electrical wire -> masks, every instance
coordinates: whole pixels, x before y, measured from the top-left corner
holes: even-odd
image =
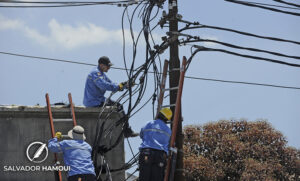
[[[240,84],[251,85],[260,86],[269,87],[280,88],[289,89],[300,90],[300,87],[283,86],[279,85],[265,84],[260,83],[256,83],[241,81],[235,81],[227,80],[215,79],[199,77],[189,76],[185,76],[185,78],[197,80],[211,81],[218,82],[229,83],[236,84]]]
[[[51,8],[56,7],[54,8],[61,7],[67,7],[82,6],[101,5],[115,5],[122,6],[123,4],[127,6],[130,5],[135,4],[135,2],[131,0],[125,0],[123,1],[119,1],[93,2],[66,2],[68,1],[62,2],[37,2],[31,1],[33,2],[25,1],[24,2],[18,1],[1,1],[0,3],[7,3],[26,4],[56,4],[54,5],[0,5],[0,8]]]
[[[270,40],[283,42],[297,44],[295,45],[300,45],[300,42],[298,41],[289,40],[273,37],[263,36],[250,33],[237,30],[226,28],[214,26],[212,26],[200,24],[201,25],[191,26],[187,26],[179,30],[179,32],[186,31],[184,30],[196,29],[205,28],[219,30],[231,32],[240,34],[253,37],[264,39]]]
[[[255,48],[244,47],[228,43],[215,40],[207,39],[196,38],[195,40],[186,40],[179,42],[182,44],[190,43],[195,42],[208,42],[215,43],[229,47],[238,49],[247,50],[255,52],[259,52],[266,53],[273,55],[289,58],[300,60],[300,56],[296,56],[288,55],[276,52],[265,50],[263,50]]]
[[[234,0],[223,0],[229,2],[243,5],[253,7],[262,8],[260,9],[265,9],[276,12],[287,14],[296,16],[300,16],[300,13],[297,13],[288,11],[284,11],[279,9],[273,8],[268,7],[255,4],[244,1]]]
[[[272,0],[279,3],[281,3],[286,4],[291,6],[300,7],[300,5],[298,4],[296,4],[288,2],[281,0]]]
[[[126,169],[132,168],[132,167],[136,162],[137,164],[137,160],[136,157],[138,157],[140,153],[138,151],[138,153],[133,156],[135,157],[133,157],[126,163],[121,167],[116,169],[111,169],[111,172],[115,172],[123,170],[128,170]]]
[[[276,5],[270,4],[260,3],[254,2],[244,1],[242,1],[250,4],[261,5],[272,7],[276,7],[283,8],[287,9],[300,10],[300,8],[295,7],[291,7]]]
[[[209,48],[201,46],[194,45],[194,47],[198,49],[200,51],[214,51],[221,52],[242,57],[247,58],[259,60],[275,63],[289,66],[296,67],[300,67],[300,64],[298,64],[290,63],[274,59],[267,58],[255,56],[243,54],[238,53],[230,51],[223,49]]]
[[[195,79],[211,81],[225,82],[232,83],[241,84],[245,84],[261,86],[272,87],[278,88],[295,89],[300,89],[300,87],[283,86],[279,85],[265,84],[258,83],[244,82],[235,81],[227,80],[213,79],[200,77],[186,76],[185,77],[185,78],[190,79]],[[58,59],[42,57],[26,55],[12,53],[6,52],[0,52],[0,54],[4,54],[8,55],[24,57],[29,58],[39,59],[53,61],[60,62],[77,64],[81,65],[96,66],[98,65],[94,64],[91,64],[80,62],[73,61],[67,60]],[[124,68],[114,67],[114,69],[121,70],[125,70]],[[150,71],[149,71],[148,73],[155,73]],[[159,74],[161,74],[160,72]]]
[[[116,1],[24,1],[8,0],[0,0],[0,3],[15,3],[24,4],[22,3],[27,4],[25,3],[32,4],[74,4],[79,3],[77,4],[86,3],[107,3],[124,2],[130,2],[133,0],[124,0],[120,1],[122,0]]]
[[[127,112],[124,117],[126,119],[121,119],[114,124],[114,125],[110,127],[107,133],[111,133],[109,134],[112,135],[112,130],[114,127],[123,123],[122,128],[128,123],[129,118],[139,111],[148,101],[135,112],[131,114],[134,109],[136,109],[142,100],[146,91],[147,87],[148,75],[148,71],[151,65],[153,65],[153,70],[155,74],[157,72],[157,68],[155,64],[155,59],[159,53],[159,51],[152,51],[151,46],[148,40],[149,34],[151,34],[150,27],[150,22],[157,16],[158,12],[151,19],[151,12],[155,4],[150,2],[141,7],[141,17],[143,21],[143,27],[138,36],[136,40],[135,39],[133,30],[132,26],[133,18],[135,13],[138,9],[138,6],[134,9],[131,20],[129,17],[128,10],[127,6],[124,10],[122,17],[123,46],[123,58],[126,70],[127,70],[127,66],[125,50],[126,41],[124,35],[124,18],[126,13],[128,21],[129,21],[131,37],[133,44],[133,58],[130,69],[127,73],[128,79],[128,84],[132,85],[139,76],[140,82],[138,88],[134,92],[129,85],[127,93],[129,97],[128,99],[128,107]],[[142,31],[145,37],[146,45],[146,59],[145,63],[141,65],[136,69],[134,69],[135,66],[137,45]],[[122,135],[120,134],[114,144],[110,143],[111,147],[116,146],[119,142]],[[163,42],[160,47],[166,47],[165,42]],[[133,95],[136,94],[135,100],[133,100]],[[122,133],[125,130],[123,129]]]
[[[134,173],[138,171],[138,169],[136,169],[133,173],[128,176],[124,181],[126,181],[132,176],[133,176]]]

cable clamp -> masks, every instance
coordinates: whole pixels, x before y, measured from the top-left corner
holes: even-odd
[[[169,151],[170,150],[172,152],[177,154],[177,148],[175,147],[170,147]]]

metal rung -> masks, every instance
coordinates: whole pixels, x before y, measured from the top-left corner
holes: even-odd
[[[165,88],[164,91],[171,90],[178,90],[179,87],[174,87],[170,88]]]
[[[161,106],[161,108],[168,107],[175,107],[177,105],[175,104],[170,104],[172,105],[167,105]]]
[[[170,70],[170,72],[175,71],[180,71],[182,69],[178,68],[174,68]]]
[[[73,121],[73,119],[53,119],[53,122],[64,122]]]

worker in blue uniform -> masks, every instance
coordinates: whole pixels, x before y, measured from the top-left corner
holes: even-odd
[[[106,100],[104,96],[105,92],[108,91],[121,91],[125,88],[123,83],[118,84],[114,83],[106,76],[105,72],[109,72],[108,71],[112,65],[108,57],[104,56],[99,58],[98,62],[98,66],[91,71],[87,77],[85,87],[83,104],[87,107],[98,107],[103,105]],[[109,99],[107,104],[111,103]]]
[[[166,124],[168,120],[171,120],[172,116],[172,111],[168,108],[164,108],[160,110],[157,119],[149,122],[142,128],[140,132],[140,136],[142,140],[140,147],[139,166],[139,181],[163,181],[167,158],[169,148],[169,143],[171,135],[171,130]]]
[[[98,62],[98,66],[91,71],[88,76],[86,80],[85,88],[84,93],[84,97],[83,104],[87,107],[101,107],[105,104],[107,106],[111,106],[113,105],[118,107],[118,111],[122,114],[125,115],[125,113],[122,105],[121,104],[116,102],[109,99],[107,101],[104,95],[106,91],[122,91],[127,88],[129,87],[128,82],[123,82],[118,84],[114,83],[107,77],[105,73],[109,70],[112,65],[112,64],[109,58],[105,56],[103,56],[99,58]],[[130,127],[129,128],[128,120],[125,120],[125,117],[123,117],[125,123],[124,128],[124,136],[127,137],[133,137],[139,135],[135,133],[134,133]]]
[[[65,165],[70,167],[68,174],[68,181],[77,181],[81,179],[83,181],[96,181],[96,176],[94,166],[91,157],[92,148],[88,143],[84,141],[86,138],[84,134],[84,128],[78,125],[68,132],[68,136],[73,139],[69,140],[57,141],[63,137],[60,131],[55,134],[55,138],[48,140],[48,147],[51,152],[58,153],[63,153],[63,157]]]

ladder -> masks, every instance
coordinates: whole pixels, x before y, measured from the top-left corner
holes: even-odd
[[[180,77],[178,85],[178,87],[174,87],[166,89],[165,86],[166,79],[168,66],[168,62],[169,61],[165,60],[163,70],[162,79],[160,89],[160,93],[158,101],[157,112],[156,116],[157,116],[161,108],[166,107],[175,107],[174,115],[172,125],[172,133],[169,148],[170,146],[170,154],[169,154],[167,163],[166,172],[165,176],[164,181],[173,181],[176,167],[177,152],[177,148],[175,146],[176,135],[177,131],[178,123],[180,119],[181,111],[181,99],[185,74],[186,64],[187,61],[185,56],[184,56],[182,61],[182,65],[180,69]],[[177,90],[176,104],[173,104],[162,106],[165,91],[171,91],[173,90]]]
[[[73,122],[73,126],[76,126],[77,124],[75,117],[74,106],[72,100],[72,98],[71,93],[68,93],[68,97],[70,106],[70,110],[72,118],[70,119],[54,119],[52,113],[51,106],[50,102],[49,95],[47,92],[45,96],[46,98],[47,107],[49,119],[50,126],[52,139],[53,138],[55,137],[55,133],[54,122],[66,122],[71,121]],[[61,171],[57,171],[56,170],[55,175],[56,180],[62,181],[62,175]],[[55,165],[58,161],[57,154],[55,153],[54,152],[55,161]]]
[[[162,78],[161,80],[160,91],[159,97],[158,99],[157,110],[156,119],[160,110],[161,110],[164,97],[165,87],[166,80],[168,67],[169,63],[166,59],[164,63]]]

